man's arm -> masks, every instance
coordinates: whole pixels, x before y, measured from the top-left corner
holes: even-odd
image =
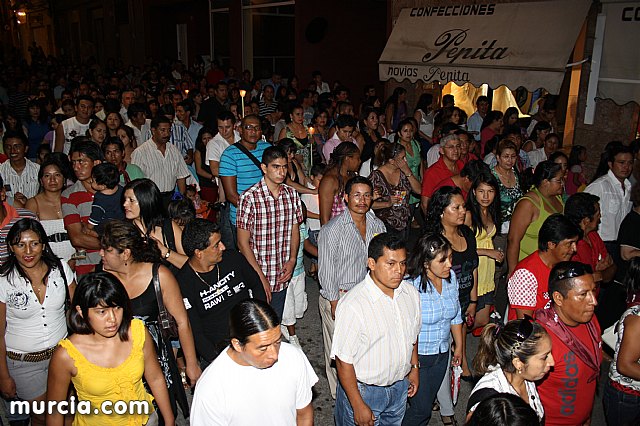
[[[335,313],[339,296],[338,273],[338,266],[337,257],[338,243],[331,233],[332,229],[326,227],[321,228],[318,239],[318,274],[319,282],[322,288],[323,296],[331,303],[331,316],[335,321]]]
[[[177,185],[179,190],[181,194],[185,194],[186,190],[186,177],[182,177],[184,178],[178,178],[177,181]]]
[[[62,124],[61,124],[56,128],[54,140],[55,145],[54,150],[56,152],[62,152],[64,147],[65,140],[64,131]]]
[[[375,418],[370,408],[367,406],[359,392],[357,385],[357,380],[353,364],[349,364],[342,361],[336,356],[335,358],[338,376],[340,383],[346,394],[350,404],[353,410],[355,423],[358,425],[374,426]]]
[[[79,222],[75,223],[66,225],[66,229],[69,236],[70,241],[74,248],[78,249],[93,250],[98,250],[101,248],[99,239],[91,234],[87,234],[83,233],[82,228],[82,224]]]
[[[278,282],[288,282],[291,278],[294,269],[295,269],[300,241],[300,237],[299,224],[294,222],[291,233],[290,255],[288,260],[285,264],[280,272],[278,279]]]
[[[312,403],[309,403],[306,407],[296,410],[296,426],[313,426],[314,422],[313,407]]]
[[[622,245],[620,248],[620,254],[622,259],[626,261],[630,261],[633,257],[637,257],[640,256],[640,249],[634,247]]]
[[[414,368],[412,366],[408,375],[409,384],[408,393],[408,397],[413,397],[417,393],[419,385],[419,368]],[[413,346],[413,350],[411,358],[411,365],[419,365],[418,345],[417,339]]]
[[[221,179],[225,195],[227,201],[237,207],[239,200],[239,195],[237,191],[237,176],[221,176],[220,179]]]
[[[179,282],[183,297],[183,300],[189,321],[191,325],[192,332],[197,354],[201,356],[210,363],[217,355],[217,350],[214,344],[206,335],[203,330],[204,330],[198,310],[194,304],[195,303],[200,303],[200,301],[197,297],[197,294],[191,294],[189,280],[180,279],[185,277],[176,276],[176,278]]]

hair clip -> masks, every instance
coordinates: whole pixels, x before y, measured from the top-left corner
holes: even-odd
[[[496,339],[501,331],[502,331],[503,327],[501,324],[496,324],[496,326],[494,332],[494,337],[496,337]]]

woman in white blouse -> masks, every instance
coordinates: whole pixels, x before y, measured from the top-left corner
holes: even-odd
[[[523,319],[510,321],[504,327],[491,323],[484,328],[477,353],[473,360],[473,366],[476,372],[483,375],[472,391],[467,406],[468,422],[479,403],[500,393],[508,393],[518,396],[534,410],[541,421],[544,416],[544,410],[534,382],[543,378],[554,365],[554,360],[551,353],[552,345],[550,337],[542,326],[532,321],[528,316]]]
[[[0,335],[4,337],[0,342],[0,391],[9,409],[7,400],[16,399],[31,401],[46,400],[46,388],[49,362],[57,343],[67,335],[65,309],[76,287],[75,276],[68,265],[57,258],[48,244],[47,236],[41,224],[33,219],[22,219],[14,224],[7,235],[10,257],[0,268]],[[31,416],[31,425],[44,425],[44,414]],[[14,418],[7,409],[11,421],[21,419]]]

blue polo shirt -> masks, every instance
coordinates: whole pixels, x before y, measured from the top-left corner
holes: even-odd
[[[250,158],[234,145],[231,145],[223,151],[220,161],[219,172],[219,177],[230,176],[235,176],[237,179],[237,192],[239,196],[250,187],[259,182],[263,175],[262,172]],[[250,152],[260,161],[262,161],[262,156],[265,149],[271,146],[268,142],[259,140],[256,149]],[[230,221],[234,226],[236,223],[236,207],[230,204]]]

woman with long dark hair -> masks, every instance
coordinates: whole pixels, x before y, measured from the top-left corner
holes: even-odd
[[[134,412],[116,413],[75,413],[74,425],[110,424],[115,425],[158,425],[158,414],[151,403],[155,401],[167,426],[174,424],[175,418],[172,412],[167,389],[151,338],[142,321],[132,318],[131,300],[121,282],[112,274],[101,272],[86,275],[81,279],[73,299],[69,326],[74,335],[59,342],[60,347],[53,356],[48,381],[49,388],[48,401],[65,402],[72,382],[79,399],[90,402],[93,408],[99,408],[105,401],[135,402],[148,408],[148,414]],[[55,411],[47,417],[47,425],[61,426],[65,423],[64,415]],[[142,381],[143,376],[154,397],[146,391]]]
[[[379,124],[379,116],[378,109],[370,106],[368,106],[363,109],[359,125],[360,133],[365,141],[361,155],[362,164],[374,157],[374,150],[377,143],[382,137],[378,130]]]
[[[49,246],[47,236],[42,226],[37,220],[25,218],[18,221],[11,227],[6,239],[9,250],[9,257],[0,267],[0,361],[0,389],[9,413],[9,400],[18,398],[27,401],[45,401],[47,397],[47,376],[49,368],[49,362],[58,342],[67,335],[65,311],[76,287],[75,275],[66,263],[62,263]],[[31,414],[32,425],[44,425],[44,414]],[[24,420],[15,417],[10,413],[9,420]]]
[[[344,193],[346,182],[352,177],[356,175],[360,165],[360,151],[354,143],[346,141],[339,144],[334,150],[331,155],[327,169],[321,181],[318,190],[320,215],[320,219],[322,226],[332,218],[345,211],[346,207],[344,200]]]
[[[182,229],[168,217],[162,202],[161,194],[155,183],[148,178],[133,180],[124,187],[124,199],[123,206],[126,219],[132,222],[139,230],[142,235],[155,241],[165,262],[167,262],[177,268],[181,268],[188,259],[184,252],[181,241]]]
[[[425,232],[444,236],[452,246],[452,268],[456,275],[459,285],[459,300],[464,321],[463,327],[462,352],[461,366],[463,370],[463,377],[470,378],[471,374],[465,357],[466,335],[467,327],[472,327],[474,323],[478,301],[477,295],[478,283],[478,257],[475,238],[472,230],[464,224],[466,216],[466,207],[460,188],[450,186],[446,186],[437,190],[430,201],[426,216]]]
[[[391,95],[385,103],[385,126],[387,132],[396,132],[400,122],[406,118],[408,113],[408,107],[406,100],[407,90],[401,87],[396,87]]]
[[[489,321],[490,308],[494,303],[495,279],[496,262],[502,263],[504,259],[504,252],[494,248],[493,237],[500,234],[500,217],[501,211],[500,207],[499,186],[497,180],[492,174],[480,173],[473,181],[466,203],[467,212],[465,222],[473,231],[476,239],[477,253],[479,258],[478,271],[478,300],[474,328],[480,328],[486,325]]]
[[[420,138],[427,142],[431,146],[434,127],[433,95],[424,92],[420,97],[415,107],[414,117],[419,124],[418,134]],[[426,149],[426,144],[421,147]]]
[[[525,143],[523,144],[522,149],[527,152],[540,148],[544,146],[544,142],[547,136],[552,130],[551,124],[545,121],[538,121],[535,125],[531,133]]]
[[[455,349],[451,364],[455,366],[460,365],[462,357],[462,319],[458,295],[458,286],[456,275],[451,268],[451,247],[447,239],[438,234],[425,234],[418,241],[416,247],[408,261],[407,272],[410,280],[419,292],[421,301],[421,329],[418,344],[420,385],[416,394],[411,398],[402,425],[421,425],[428,424],[436,395],[449,367],[450,335],[454,335]],[[452,419],[443,418],[443,421]]]
[[[480,142],[481,158],[483,158],[492,151],[486,149],[486,145],[489,140],[491,140],[502,133],[503,127],[503,112],[494,110],[488,112],[484,118],[481,127],[481,140]]]
[[[196,356],[192,332],[178,283],[170,270],[160,264],[160,254],[157,246],[144,237],[133,223],[122,221],[109,221],[104,228],[104,233],[100,242],[102,248],[100,252],[105,270],[115,275],[123,284],[131,300],[133,315],[143,320],[153,338],[160,363],[163,369],[175,413],[175,404],[177,400],[184,414],[189,413],[184,390],[170,341],[163,338],[158,317],[159,313],[158,298],[162,297],[166,310],[176,321],[178,336],[186,360],[186,373],[193,386],[202,373]],[[159,289],[155,289],[154,281],[157,277]]]

